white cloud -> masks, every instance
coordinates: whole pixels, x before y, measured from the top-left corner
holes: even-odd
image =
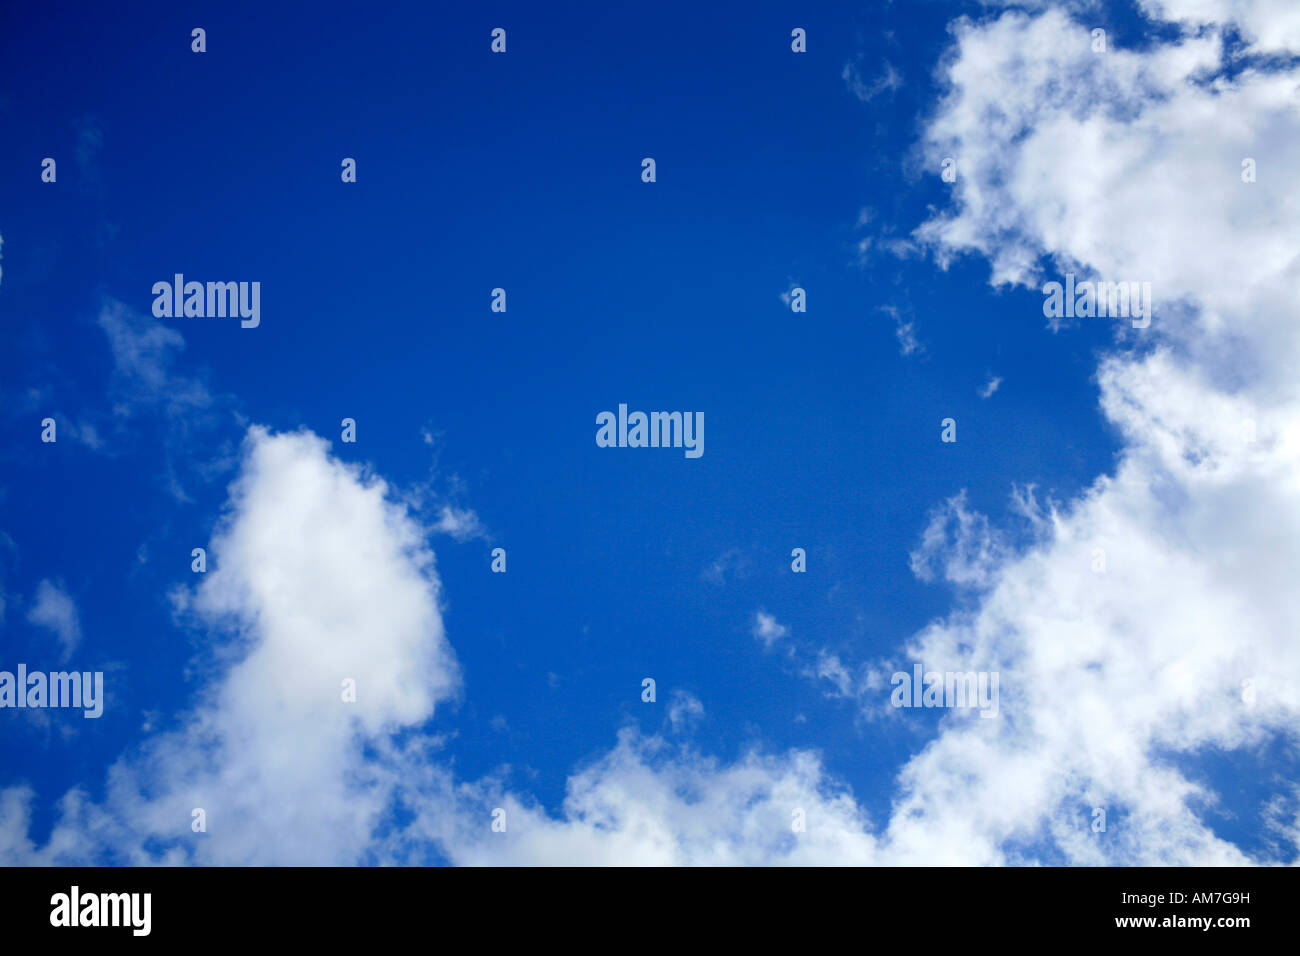
[[[109,394],[112,404],[112,418],[93,410],[90,415],[94,422],[80,422],[74,437],[96,449],[109,443],[100,433],[108,431],[115,449],[133,442],[159,443],[164,454],[157,479],[177,501],[192,501],[185,485],[195,480],[205,483],[226,474],[237,464],[237,444],[216,434],[216,425],[233,420],[241,429],[247,425],[231,396],[211,392],[201,377],[178,370],[186,341],[176,329],[106,296],[98,318],[114,359]],[[155,435],[140,427],[146,422],[162,431]]]
[[[940,576],[951,583],[968,587],[986,586],[994,577],[1008,550],[1000,535],[984,515],[968,509],[965,489],[933,511],[919,547],[909,554],[911,570],[921,580],[929,582]]]
[[[61,648],[61,661],[66,662],[80,643],[82,635],[79,613],[75,601],[63,588],[48,580],[41,580],[38,585],[33,604],[27,615],[27,620],[31,623],[49,630],[58,638]]]
[[[702,702],[695,696],[687,691],[675,690],[672,695],[668,712],[669,723],[674,732],[687,729],[699,720],[704,715],[704,708]]]
[[[818,653],[815,665],[806,669],[805,675],[820,680],[828,680],[833,686],[835,690],[827,696],[850,697],[855,695],[855,686],[853,677],[838,655],[823,650]]]
[[[484,529],[478,516],[472,509],[458,508],[444,504],[440,509],[438,520],[433,526],[434,531],[452,536],[457,541],[465,541],[484,536]]]
[[[1003,380],[1000,376],[991,376],[989,380],[978,391],[979,396],[983,399],[987,399],[997,392]]]
[[[893,306],[881,306],[880,309],[893,318],[895,323],[895,331],[899,344],[900,354],[905,357],[926,351],[917,338],[914,322],[910,321],[905,321],[899,309]]]
[[[916,339],[914,324],[910,322],[900,322],[895,330],[900,346],[900,354],[907,356],[921,350],[920,342]]]
[[[1300,566],[1300,333],[1294,320],[1296,187],[1289,171],[1299,167],[1295,72],[1247,71],[1231,81],[1191,82],[1220,59],[1214,32],[1137,53],[1092,54],[1084,27],[1053,11],[959,24],[945,72],[952,91],[930,121],[926,143],[961,162],[953,213],[928,223],[918,235],[939,258],[974,252],[991,260],[995,283],[1036,283],[1044,256],[1099,276],[1151,280],[1162,306],[1137,351],[1130,331],[1098,370],[1102,412],[1125,442],[1116,467],[1075,500],[1044,513],[1022,498],[1036,543],[1017,552],[958,495],[937,513],[916,554],[918,573],[977,587],[972,602],[920,631],[904,650],[931,670],[997,670],[1002,676],[999,718],[946,716],[937,737],[903,768],[890,819],[877,829],[811,752],[749,753],[728,764],[626,729],[612,750],[570,778],[561,812],[550,814],[497,779],[458,784],[421,737],[396,741],[386,731],[419,726],[456,687],[455,664],[442,636],[435,575],[420,530],[374,483],[328,457],[319,438],[254,431],[227,524],[212,543],[217,568],[192,597],[193,611],[241,650],[212,683],[183,732],[158,738],[114,769],[103,806],[70,792],[48,847],[27,843],[30,791],[0,790],[0,859],[76,860],[96,841],[137,848],[152,835],[165,849],[131,857],[176,859],[190,842],[202,862],[333,862],[421,860],[432,843],[456,863],[861,863],[988,864],[1062,859],[1088,863],[1244,863],[1252,858],[1208,828],[1194,808],[1213,796],[1172,758],[1212,748],[1242,751],[1295,729],[1300,712],[1300,644],[1294,568]],[[1296,857],[1296,816],[1274,795],[1264,807],[1278,860]],[[394,797],[414,809],[414,823],[374,838],[374,821]],[[1289,42],[1287,30],[1262,28],[1259,3],[1231,7],[1266,43]],[[337,702],[338,678],[357,674],[360,700],[350,711]],[[211,832],[196,839],[188,830],[190,807],[208,806]],[[1097,805],[1124,824],[1094,835],[1088,825]],[[1259,183],[1239,182],[1241,156],[1260,159]],[[846,689],[847,667],[827,660],[823,676]],[[507,809],[508,832],[490,832],[492,808]],[[786,630],[760,611],[755,636]],[[1241,680],[1254,680],[1255,704],[1243,699]],[[802,810],[808,832],[793,833],[792,818]],[[1245,418],[1257,423],[1254,442],[1243,439]]]
[[[424,543],[424,532],[393,499],[384,483],[330,457],[324,441],[308,433],[274,435],[253,427],[246,440],[242,473],[232,487],[227,516],[208,547],[212,569],[194,591],[178,593],[179,610],[223,638],[206,664],[214,674],[180,731],[151,737],[138,755],[123,756],[111,770],[105,803],[91,803],[81,791],[70,792],[61,803],[61,818],[47,847],[25,850],[35,862],[79,861],[108,846],[134,861],[191,859],[203,863],[349,863],[362,857],[395,785],[382,760],[364,760],[363,745],[379,746],[390,732],[421,725],[458,691],[458,667],[443,634],[433,556]],[[0,845],[26,845],[11,832],[23,826],[22,794],[3,793]],[[189,832],[194,807],[207,811],[207,834]],[[343,702],[343,681],[355,681],[356,703]]]
[[[1219,64],[1221,41],[1214,31],[1142,52],[1091,53],[1087,27],[1053,10],[1036,18],[1012,12],[986,24],[961,22],[946,73],[953,85],[926,134],[930,157],[957,155],[962,167],[954,212],[927,223],[918,234],[941,259],[973,250],[993,262],[993,282],[1037,286],[1043,260],[1103,278],[1151,281],[1158,315],[1143,339],[1119,326],[1120,345],[1098,370],[1102,411],[1125,440],[1119,464],[1077,500],[1042,517],[1040,542],[1019,555],[1003,549],[985,521],[952,502],[931,526],[914,561],[919,572],[985,588],[980,604],[927,627],[909,645],[908,656],[930,669],[1000,671],[1003,717],[995,720],[949,720],[938,739],[908,764],[886,838],[892,855],[902,861],[992,863],[1032,858],[1041,842],[1075,862],[1238,864],[1248,859],[1241,849],[1217,837],[1193,808],[1213,797],[1171,758],[1211,748],[1246,751],[1274,735],[1292,735],[1300,712],[1300,688],[1278,676],[1300,672],[1300,605],[1283,569],[1300,566],[1300,405],[1293,374],[1300,356],[1293,303],[1300,267],[1286,222],[1300,221],[1300,193],[1286,171],[1300,162],[1300,128],[1294,120],[1300,72],[1248,70],[1232,80],[1193,81]],[[1124,811],[1125,826],[1094,836],[1086,827],[1092,806]],[[1271,174],[1250,185],[1240,181],[1241,159],[1250,156]],[[1246,22],[1256,22],[1267,4],[1237,4]],[[1278,852],[1286,860],[1296,857],[1294,828]],[[1243,701],[1242,680],[1255,681],[1257,704]]]
[[[1140,0],[1141,5],[1148,14],[1168,20],[1183,22],[1193,29],[1205,22],[1238,27],[1259,51],[1271,53],[1300,50],[1300,8],[1291,0]]]
[[[787,628],[779,623],[773,616],[759,609],[755,614],[752,635],[763,642],[765,648],[769,649],[778,641],[787,636],[789,632]]]
[[[172,417],[191,415],[211,406],[214,398],[200,381],[175,372],[176,359],[185,347],[184,337],[176,330],[115,300],[105,300],[98,322],[108,339],[114,362],[113,390],[116,400],[115,409],[119,415],[128,416],[140,407],[159,408]]]
[[[842,72],[842,78],[850,92],[863,102],[868,102],[882,93],[891,93],[901,88],[903,84],[903,78],[900,72],[886,60],[881,74],[870,82],[864,81],[857,64],[852,62],[845,65]]]
[[[437,841],[455,863],[475,865],[629,865],[868,864],[875,861],[876,845],[865,816],[848,793],[829,780],[815,754],[797,751],[777,758],[752,752],[725,766],[684,746],[674,747],[660,737],[642,737],[629,728],[620,733],[617,746],[595,763],[570,777],[559,819],[492,782],[454,787],[438,771],[428,771],[422,780],[407,779],[411,799],[423,808],[417,821],[385,850],[398,856],[403,842],[415,839]],[[490,833],[491,809],[506,809],[507,832]],[[795,811],[802,811],[806,832],[794,833]],[[439,810],[455,803],[455,812]]]

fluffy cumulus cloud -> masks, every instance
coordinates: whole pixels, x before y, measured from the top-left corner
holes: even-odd
[[[1121,460],[1077,500],[1042,511],[1026,491],[1014,492],[1016,509],[1031,525],[1033,544],[1015,550],[958,496],[939,509],[912,559],[919,573],[976,589],[978,601],[921,631],[903,650],[930,670],[999,671],[1003,698],[996,720],[955,713],[903,769],[891,818],[873,827],[809,754],[749,758],[724,768],[628,735],[609,757],[573,778],[560,821],[522,804],[510,807],[523,832],[507,841],[460,848],[464,861],[574,859],[650,862],[1105,863],[1243,863],[1258,859],[1213,833],[1202,811],[1217,799],[1180,759],[1216,750],[1246,751],[1279,735],[1293,740],[1300,715],[1300,688],[1281,676],[1300,673],[1300,598],[1286,578],[1300,563],[1300,402],[1292,372],[1300,361],[1294,294],[1300,278],[1294,231],[1300,196],[1289,173],[1300,159],[1300,71],[1275,65],[1225,70],[1223,26],[1233,25],[1262,52],[1300,45],[1267,3],[1164,4],[1163,14],[1187,22],[1183,37],[1141,52],[1092,52],[1089,26],[1056,9],[958,22],[943,70],[949,86],[925,133],[931,169],[946,155],[959,159],[954,207],[923,226],[915,238],[941,262],[969,253],[988,259],[993,283],[1030,286],[1068,271],[1101,280],[1152,282],[1158,317],[1148,330],[1116,328],[1117,344],[1098,370],[1102,412],[1124,438]],[[1290,862],[1296,854],[1294,793],[1278,792],[1259,811],[1272,821],[1276,857]],[[808,833],[793,837],[787,816],[796,805],[808,810]],[[1108,830],[1092,833],[1093,808],[1107,810]],[[1242,182],[1244,158],[1256,160],[1257,182]]]
[[[7,789],[0,804],[0,857],[35,862],[82,862],[107,855],[128,862],[286,863],[333,864],[361,860],[394,792],[396,771],[383,760],[383,744],[393,733],[424,723],[459,691],[458,667],[442,630],[437,580],[425,533],[393,499],[385,484],[331,458],[326,442],[308,433],[274,435],[256,427],[247,434],[242,472],[231,489],[228,513],[209,545],[210,570],[196,589],[175,594],[178,613],[219,638],[204,664],[215,674],[178,730],[150,738],[138,753],[127,754],[111,769],[105,801],[93,804],[80,790],[67,794],[60,803],[61,817],[47,845],[34,848],[24,836],[31,793]],[[206,834],[191,831],[194,809],[206,812]]]
[[[442,632],[436,577],[426,535],[380,480],[334,460],[318,437],[252,430],[203,584],[178,598],[178,612],[216,635],[212,679],[179,729],[152,738],[113,767],[103,801],[69,792],[49,842],[35,847],[26,834],[33,794],[21,787],[0,791],[0,861],[141,860],[302,863],[362,862],[739,864],[760,863],[1239,863],[1258,860],[1208,827],[1203,810],[1216,799],[1185,761],[1213,750],[1245,751],[1280,737],[1294,741],[1300,713],[1300,596],[1292,579],[1300,561],[1300,324],[1296,320],[1300,71],[1276,58],[1224,69],[1228,24],[1258,52],[1300,51],[1296,5],[1264,0],[1146,0],[1147,12],[1185,25],[1182,36],[1139,51],[1092,52],[1087,25],[1052,7],[957,22],[941,72],[948,85],[922,137],[930,169],[945,155],[959,160],[952,205],[914,236],[941,264],[961,255],[987,259],[993,284],[1037,287],[1060,274],[1151,283],[1157,316],[1147,330],[1116,325],[1116,343],[1097,370],[1101,412],[1124,440],[1117,465],[1074,501],[1039,506],[1023,491],[1017,499],[1032,531],[1025,545],[971,512],[960,495],[939,507],[912,557],[916,573],[963,587],[961,608],[913,636],[899,653],[931,670],[999,672],[1002,698],[995,720],[954,712],[901,771],[890,818],[871,821],[811,752],[751,753],[725,764],[699,753],[688,740],[623,730],[610,751],[571,775],[562,807],[551,813],[501,780],[459,781],[439,758],[429,718],[458,691],[457,665]],[[1294,860],[1297,840],[1295,793],[1276,792],[1263,807],[1274,859]],[[839,658],[821,657],[823,675],[853,690]],[[208,835],[189,833],[193,807],[208,808]],[[755,616],[755,635],[770,644],[780,624]],[[1091,833],[1092,808],[1107,809],[1106,833]],[[1257,182],[1242,182],[1242,159],[1255,159]],[[341,682],[355,679],[356,703],[341,702]],[[505,832],[490,829],[494,809],[504,811]],[[1070,348],[1068,327],[1050,341]]]
[[[397,840],[427,842],[441,846],[453,862],[470,865],[634,865],[869,864],[876,861],[876,841],[862,812],[847,792],[832,785],[816,756],[798,751],[778,757],[752,753],[725,766],[686,747],[673,747],[657,736],[643,737],[630,728],[620,733],[615,749],[570,778],[559,818],[491,781],[452,786],[442,777],[439,800],[428,799],[438,786],[434,770],[410,796],[410,802],[423,808],[413,824],[391,840],[386,852],[401,858]],[[490,830],[491,810],[504,811],[505,832]]]
[[[608,754],[572,777],[559,818],[493,779],[459,783],[438,758],[437,738],[428,734],[435,708],[459,693],[458,667],[443,633],[433,556],[424,542],[437,528],[419,526],[385,483],[331,457],[325,441],[309,433],[279,434],[252,428],[223,522],[209,544],[210,569],[197,589],[176,592],[177,616],[211,632],[216,639],[207,662],[214,675],[178,729],[152,736],[112,766],[102,802],[77,789],[63,796],[49,841],[37,846],[28,836],[35,793],[23,786],[0,790],[0,861],[7,863],[89,863],[343,864],[360,862],[553,863],[655,863],[870,862],[875,841],[852,797],[829,781],[814,754],[751,755],[725,767],[689,748],[626,729]],[[671,729],[684,730],[703,715],[703,704],[687,693],[673,694]],[[207,833],[192,833],[193,810],[205,810]],[[506,832],[488,827],[496,808],[505,811]],[[395,826],[399,807],[410,822]]]
[[[1300,8],[1290,0],[1141,0],[1141,5],[1149,14],[1163,19],[1182,23],[1194,28],[1205,23],[1234,27],[1242,32],[1255,48],[1265,53],[1286,53],[1300,50]]]
[[[1247,750],[1278,735],[1293,741],[1300,722],[1300,688],[1282,676],[1300,673],[1300,597],[1285,579],[1300,560],[1300,400],[1293,372],[1300,358],[1294,291],[1300,281],[1300,194],[1290,173],[1300,161],[1300,71],[1265,66],[1224,72],[1222,35],[1203,22],[1235,23],[1263,49],[1298,49],[1294,5],[1167,2],[1147,8],[1189,22],[1184,38],[1141,53],[1091,51],[1086,27],[1055,11],[958,24],[946,74],[952,83],[927,132],[929,159],[955,156],[960,170],[953,211],[926,224],[918,235],[941,258],[975,252],[992,262],[992,282],[1030,286],[1069,270],[1101,280],[1150,281],[1158,308],[1150,329],[1127,331],[1098,371],[1102,412],[1124,437],[1121,461],[1080,499],[1041,517],[1039,544],[1013,557],[979,546],[985,535],[960,535],[946,567],[989,588],[978,607],[938,623],[913,638],[908,655],[935,669],[1001,671],[1003,718],[955,721],[902,772],[902,794],[885,838],[898,859],[1002,863],[1044,855],[1084,862],[1244,863],[1243,850],[1216,837],[1197,810],[1216,800],[1180,760],[1216,750]],[[1124,820],[1098,840],[1085,825],[1092,806]],[[923,568],[936,563],[941,523],[927,532]],[[1294,828],[1277,846],[1282,859],[1295,857]],[[1244,158],[1256,160],[1257,182],[1242,182]],[[969,529],[979,524],[956,507],[952,524]]]

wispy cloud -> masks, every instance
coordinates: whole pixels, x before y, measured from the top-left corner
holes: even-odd
[[[49,630],[57,637],[61,647],[61,661],[66,662],[81,642],[82,634],[79,613],[75,602],[65,589],[47,579],[39,582],[34,597],[34,602],[27,614],[27,620],[33,624]]]
[[[916,335],[915,325],[912,321],[904,319],[900,310],[893,305],[879,306],[880,310],[891,316],[895,324],[895,334],[899,344],[900,355],[907,357],[924,353],[924,347],[919,341]]]
[[[675,690],[672,695],[668,711],[669,724],[674,732],[685,730],[697,722],[704,715],[704,708],[702,702],[695,696],[687,691]]]
[[[129,417],[144,409],[160,411],[169,417],[191,416],[214,405],[213,396],[200,380],[177,371],[177,359],[186,347],[184,337],[176,330],[115,300],[105,301],[97,322],[107,337],[113,360],[112,391],[116,415]]]
[[[701,573],[702,579],[710,583],[721,586],[733,581],[746,578],[750,573],[753,561],[746,552],[738,548],[729,548],[712,561]]]
[[[903,86],[903,76],[890,62],[886,61],[880,74],[869,81],[863,79],[857,62],[846,63],[842,72],[842,77],[849,91],[861,101],[868,102],[883,93],[892,93]]]

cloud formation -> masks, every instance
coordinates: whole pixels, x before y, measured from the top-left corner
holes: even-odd
[[[39,582],[35,595],[34,602],[27,615],[27,620],[31,623],[49,630],[57,637],[61,647],[61,661],[66,662],[80,643],[82,634],[80,620],[75,601],[63,588],[46,579]]]
[[[1102,412],[1125,441],[1119,464],[1077,500],[1044,516],[1040,543],[1017,555],[987,547],[983,520],[950,506],[948,524],[959,531],[945,550],[932,523],[917,569],[924,577],[942,562],[948,579],[989,589],[975,610],[956,613],[913,637],[907,655],[933,668],[1001,671],[1004,720],[948,722],[938,738],[906,766],[887,839],[899,859],[932,862],[944,851],[968,863],[1018,862],[1052,856],[1080,863],[1245,863],[1246,853],[1215,835],[1201,811],[1216,799],[1188,768],[1206,750],[1246,751],[1278,735],[1294,739],[1300,701],[1295,685],[1272,676],[1300,672],[1300,654],[1290,636],[1300,624],[1300,603],[1280,571],[1300,561],[1300,402],[1292,374],[1300,355],[1293,302],[1300,261],[1285,223],[1298,221],[1300,194],[1286,173],[1300,158],[1300,128],[1295,121],[1300,75],[1294,68],[1223,70],[1223,35],[1215,28],[1140,52],[1092,52],[1086,27],[1051,9],[1036,17],[1012,11],[987,22],[959,21],[945,73],[951,85],[926,134],[928,161],[959,157],[955,209],[926,223],[916,234],[941,261],[974,252],[991,261],[993,283],[1036,287],[1044,276],[1071,269],[1110,281],[1138,277],[1158,290],[1156,319],[1143,339],[1116,323],[1119,345],[1098,368]],[[1195,8],[1243,26],[1276,24],[1265,4],[1162,4],[1167,15],[1191,16]],[[1085,824],[1092,806],[1123,815],[1124,825],[1093,835]],[[1250,184],[1240,177],[1246,156],[1270,173]],[[1277,844],[1283,860],[1296,856],[1295,827]],[[1287,30],[1272,30],[1262,48],[1296,39]]]
[[[769,649],[778,641],[787,636],[789,632],[787,628],[779,623],[772,615],[760,610],[756,612],[752,629],[753,636],[762,642],[765,648]]]
[[[366,758],[366,748],[403,729],[422,725],[459,691],[459,668],[443,633],[434,560],[421,529],[381,482],[329,456],[327,443],[310,433],[274,434],[256,426],[247,433],[241,474],[232,486],[227,513],[209,546],[211,568],[196,589],[175,592],[178,615],[217,636],[203,665],[214,673],[181,729],[149,738],[139,753],[125,754],[110,771],[107,799],[95,805],[79,790],[64,796],[60,820],[47,846],[37,849],[14,835],[24,831],[30,793],[10,789],[4,793],[0,858],[69,864],[118,853],[128,862],[272,863],[335,864],[357,862],[366,851],[396,785],[382,760]],[[192,812],[199,807],[206,813],[207,833],[191,832]]]
[[[572,774],[556,814],[497,778],[461,782],[439,759],[431,718],[458,694],[458,667],[443,633],[429,534],[380,480],[334,459],[318,436],[250,430],[225,519],[211,542],[212,570],[197,589],[178,593],[178,614],[213,633],[210,681],[180,730],[155,736],[114,765],[103,803],[69,792],[50,840],[38,848],[27,837],[32,793],[21,786],[0,791],[0,861],[302,863],[409,862],[596,864],[991,864],[1028,862],[1210,864],[1260,861],[1213,832],[1202,810],[1216,800],[1186,764],[1211,749],[1244,752],[1297,729],[1300,604],[1292,577],[1300,562],[1300,328],[1294,322],[1296,189],[1298,72],[1293,66],[1224,71],[1222,31],[1198,24],[1237,22],[1259,51],[1300,50],[1295,16],[1267,2],[1147,2],[1152,14],[1189,19],[1186,36],[1139,52],[1090,50],[1087,28],[1059,10],[959,21],[942,72],[949,87],[923,134],[931,169],[947,154],[960,159],[952,209],[921,226],[915,238],[942,263],[969,254],[988,260],[993,284],[1033,287],[1064,268],[1105,279],[1143,279],[1157,289],[1157,318],[1143,334],[1116,323],[1116,344],[1097,369],[1101,412],[1124,439],[1118,463],[1075,500],[1042,508],[1021,494],[1032,543],[1017,549],[959,494],[937,510],[912,559],[918,576],[963,587],[971,601],[912,636],[901,652],[931,670],[1000,672],[999,718],[944,717],[934,738],[902,768],[890,818],[873,822],[813,752],[749,750],[729,763],[702,754],[691,744],[624,728],[611,749]],[[1275,836],[1269,861],[1296,858],[1296,794],[1282,787],[1260,808]],[[818,671],[848,695],[856,685],[839,658],[823,657]],[[768,645],[786,629],[761,611],[753,632]],[[189,831],[193,807],[209,809],[208,834]],[[1115,822],[1104,834],[1089,829],[1095,806]],[[1240,180],[1242,158],[1257,160],[1258,181]],[[505,832],[490,828],[496,808],[505,811]],[[356,703],[344,702],[345,681],[355,680]]]

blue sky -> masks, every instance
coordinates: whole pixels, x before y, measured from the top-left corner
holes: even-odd
[[[564,803],[572,776],[603,761],[625,727],[676,754],[646,759],[742,765],[749,755],[817,754],[814,792],[847,793],[872,844],[910,847],[905,862],[943,862],[889,827],[909,799],[942,816],[917,757],[939,738],[973,756],[976,720],[924,711],[888,711],[888,673],[911,668],[907,646],[937,625],[953,662],[1003,672],[1004,695],[1024,650],[984,642],[986,616],[1026,641],[1088,642],[1031,614],[1014,620],[1017,574],[1087,537],[1017,513],[1013,489],[1091,529],[1081,507],[1129,453],[1159,443],[1128,431],[1098,377],[1107,359],[1220,355],[1197,381],[1239,380],[1215,393],[1273,404],[1257,418],[1285,432],[1280,394],[1249,357],[1219,348],[1198,318],[1243,304],[1216,300],[1189,281],[1150,338],[1135,340],[1104,320],[1047,328],[1035,271],[1105,273],[1106,254],[1058,237],[1123,234],[1122,218],[1048,228],[1025,211],[1012,225],[982,219],[977,198],[1005,203],[1033,193],[1013,186],[1033,157],[966,175],[966,156],[1016,150],[1043,107],[1025,110],[1009,143],[965,144],[958,184],[938,177],[939,144],[970,135],[952,91],[966,82],[952,66],[994,24],[1076,39],[1099,25],[1134,64],[1116,68],[1119,83],[1143,74],[1145,50],[1271,34],[1248,23],[1176,25],[1173,9],[1101,4],[1004,12],[979,3],[824,3],[813,13],[783,4],[540,9],[532,4],[444,12],[426,4],[329,16],[260,4],[86,12],[73,20],[33,3],[9,7],[0,28],[0,668],[59,669],[61,624],[36,611],[42,581],[71,601],[80,634],[68,659],[80,670],[104,670],[109,692],[101,720],[77,712],[0,713],[0,788],[30,788],[24,825],[35,859],[62,825],[85,834],[59,801],[73,787],[120,823],[110,768],[149,765],[142,800],[182,773],[145,756],[159,734],[182,734],[273,614],[262,606],[233,631],[219,616],[192,618],[177,594],[199,594],[191,548],[206,547],[219,568],[222,521],[238,526],[245,511],[229,486],[250,468],[249,425],[275,436],[306,430],[330,442],[327,453],[301,450],[322,469],[340,461],[358,486],[376,478],[425,531],[459,689],[429,702],[430,716],[387,721],[378,736],[436,738],[440,783],[461,792],[469,818],[512,795],[560,835],[583,816]],[[1141,728],[1139,774],[1038,770],[1053,788],[1025,833],[990,824],[970,862],[1186,862],[1231,859],[1234,852],[1291,859],[1295,841],[1279,821],[1295,810],[1292,700],[1262,718],[1171,733],[1194,704],[1175,696],[1109,731]],[[629,408],[703,411],[706,452],[601,448],[594,443],[596,413]],[[152,284],[182,273],[193,280],[261,282],[261,321],[152,317]],[[187,815],[176,834],[132,822],[128,834],[61,858],[131,862],[181,846],[183,860],[240,861],[239,853],[193,845]],[[1056,828],[1086,832],[1098,791],[1115,819],[1162,820],[1187,838],[1158,846],[1148,833],[1082,850]],[[473,862],[491,858],[467,824],[432,823],[403,862]],[[1215,535],[1172,537],[1143,573],[1194,580]],[[1076,611],[1103,644],[1116,622],[1152,614],[1112,605],[1150,590],[1135,572],[1100,612]],[[1156,489],[1155,515],[1186,508],[1201,485],[1171,472],[1135,484]],[[383,841],[402,828],[386,816],[328,862],[386,860]],[[1205,785],[1176,808],[1143,803],[1156,773]],[[1279,659],[1243,634],[1231,686]],[[1132,257],[1134,274],[1174,289],[1184,273]],[[930,555],[922,540],[934,519],[953,518],[946,555]],[[1293,544],[1269,538],[1239,544],[1284,566]],[[1046,717],[1027,702],[1002,716],[1012,736]],[[1264,207],[1294,209],[1294,186],[1263,181]],[[1254,627],[1287,632],[1294,607],[1263,608]],[[1148,142],[1100,93],[1091,105],[1121,131]],[[1282,155],[1294,155],[1294,130],[1258,123]],[[1164,674],[1179,654],[1156,642],[1142,658]],[[413,797],[367,791],[402,821]],[[247,859],[302,862],[288,840]],[[587,860],[580,848],[522,855],[528,861]],[[1238,478],[1284,495],[1277,469]],[[754,635],[757,614],[784,629],[770,647]],[[947,570],[926,580],[912,557],[920,548]],[[672,701],[698,700],[702,716],[673,722]],[[342,637],[356,651],[380,639],[363,628]],[[782,295],[807,290],[807,313],[793,313]],[[791,573],[790,549],[807,549],[808,573]],[[489,51],[490,30],[507,29],[507,53]],[[791,52],[790,29],[807,29],[808,52]],[[1293,53],[1262,74],[1287,82]],[[940,420],[957,420],[958,442],[940,442]],[[490,571],[492,548],[506,548],[509,571]],[[955,219],[966,227],[936,237],[925,226]],[[207,52],[190,51],[190,29],[206,29]],[[57,182],[41,182],[41,159],[57,159]],[[357,160],[357,182],[340,181],[340,160]],[[642,702],[641,679],[657,680],[658,701]],[[40,442],[40,419],[58,424],[54,444]],[[490,311],[491,290],[506,289],[508,310]],[[357,423],[355,444],[340,442],[340,420]],[[1180,235],[1178,213],[1147,218]],[[833,659],[848,684],[815,672]],[[1042,102],[1057,104],[1049,60]],[[1247,344],[1266,355],[1275,345],[1262,332]],[[641,181],[641,159],[653,157],[657,180]],[[951,554],[979,566],[963,578]]]

